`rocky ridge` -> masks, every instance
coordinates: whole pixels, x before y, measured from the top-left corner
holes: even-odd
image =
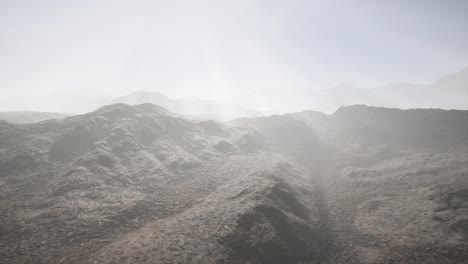
[[[402,110],[357,106],[345,107],[330,116],[311,111],[269,117],[237,119],[226,124],[212,121],[189,121],[158,106],[147,104],[134,106],[115,104],[83,115],[22,125],[0,122],[0,233],[0,263],[464,263],[468,250],[467,229],[468,115],[466,111],[426,110]]]

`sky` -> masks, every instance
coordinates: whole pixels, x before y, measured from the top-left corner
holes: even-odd
[[[70,91],[103,92],[116,96],[139,90],[157,91],[173,97],[196,96],[204,98],[227,99],[254,91],[315,89],[321,89],[340,84],[348,84],[366,88],[376,87],[397,82],[405,82],[426,84],[468,66],[468,0],[394,0],[390,1],[376,0],[226,0],[172,1],[66,0],[0,0],[0,97],[15,94],[45,94]]]

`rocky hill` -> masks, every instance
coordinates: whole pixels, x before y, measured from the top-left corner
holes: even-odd
[[[114,104],[83,115],[23,125],[0,121],[0,263],[357,263],[464,263],[468,250],[468,111],[404,110],[369,107],[361,105],[342,108],[332,115],[309,111],[278,116],[237,119],[226,124],[213,121],[189,121],[158,106],[150,104],[135,105]]]
[[[467,207],[468,195],[468,111],[450,111],[437,109],[419,110],[405,110],[370,107],[359,105],[341,108],[329,117],[312,111],[265,118],[233,120],[231,125],[252,127],[264,135],[268,144],[279,145],[273,151],[295,155],[282,149],[281,145],[312,146],[325,156],[314,155],[314,151],[303,152],[294,161],[317,172],[317,166],[323,165],[318,177],[324,194],[326,207],[332,216],[330,220],[335,240],[338,246],[330,263],[465,263],[468,250],[468,212]],[[314,144],[307,144],[312,136]],[[317,163],[317,156],[322,158]]]
[[[313,197],[313,185],[307,170],[287,162],[283,158],[263,151],[266,147],[262,136],[251,129],[236,129],[213,121],[190,122],[160,107],[149,104],[134,106],[118,104],[101,108],[89,114],[25,125],[0,123],[0,206],[2,213],[0,220],[1,263],[205,263],[209,260],[226,263],[244,263],[248,261],[267,263],[296,262],[303,259],[325,258],[328,242],[320,227],[319,203]]]

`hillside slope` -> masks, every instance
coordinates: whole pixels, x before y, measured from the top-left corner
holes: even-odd
[[[114,104],[83,115],[22,125],[0,121],[0,243],[1,263],[279,263],[378,263],[465,263],[468,250],[468,118],[467,111],[385,109],[360,105],[342,108],[332,115],[309,111],[269,117],[236,119],[228,125],[213,121],[189,121],[158,106],[150,104],[136,105]]]
[[[318,182],[325,195],[325,206],[331,213],[330,223],[337,247],[331,263],[465,263],[468,250],[468,195],[468,111],[426,110],[405,110],[381,108],[360,105],[340,108],[336,113],[327,116],[314,112],[304,112],[272,117],[234,120],[231,124],[253,128],[265,136],[266,141],[278,147],[271,150],[290,155],[299,164],[316,171],[318,164],[322,164]],[[302,144],[309,150],[300,154],[282,149],[283,145],[292,146]],[[319,163],[313,150],[321,149],[322,158]],[[308,144],[308,137],[313,137],[315,144]]]
[[[213,121],[190,122],[160,107],[149,104],[134,106],[115,104],[84,115],[24,125],[0,122],[0,228],[1,263],[120,263],[206,263],[208,258],[225,263],[274,263],[295,262],[305,259],[323,259],[327,257],[327,235],[321,230],[319,203],[315,201],[312,182],[307,171],[284,160],[280,156],[264,152],[265,144],[263,137],[251,129],[236,129]]]

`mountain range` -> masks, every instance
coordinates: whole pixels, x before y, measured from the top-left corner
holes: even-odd
[[[64,114],[45,112],[18,111],[13,111],[15,112],[0,112],[0,120],[3,120],[8,122],[22,124],[31,123],[35,123],[46,120],[53,119],[61,119],[66,117],[69,115]]]
[[[261,116],[261,113],[230,102],[222,102],[206,100],[202,100],[195,98],[172,99],[160,93],[140,91],[141,92],[134,92],[128,95],[116,98],[112,100],[112,103],[123,103],[133,105],[146,103],[150,103],[164,107],[171,111],[185,116],[190,118],[199,119],[209,119],[225,121],[239,117],[246,117]]]
[[[442,78],[430,85],[421,85],[405,83],[399,83],[371,89],[365,89],[349,85],[341,85],[321,90],[290,90],[286,91],[264,90],[250,93],[234,98],[227,102],[194,98],[171,98],[158,92],[146,91],[139,91],[115,98],[108,94],[102,93],[79,91],[55,93],[49,96],[45,95],[39,96],[21,96],[0,98],[0,111],[45,112],[61,113],[69,115],[90,112],[102,106],[117,103],[136,104],[151,103],[162,106],[175,113],[181,114],[191,119],[205,120],[212,119],[220,121],[225,121],[241,117],[251,117],[298,112],[305,110],[312,110],[331,114],[342,106],[361,104],[384,107],[405,109],[424,108],[457,109],[468,109],[468,67]]]
[[[27,124],[15,124],[0,120],[0,263],[273,263],[373,263],[377,264],[394,263],[465,263],[468,249],[468,111],[431,109],[404,110],[360,105],[342,107],[330,116],[313,110],[265,117],[241,118],[226,122],[191,120],[153,104],[130,105],[118,103],[85,114]]]
[[[342,106],[361,104],[376,106],[406,109],[423,108],[460,109],[468,109],[468,67],[453,74],[451,74],[429,85],[420,85],[405,83],[399,83],[371,89],[365,89],[348,85],[341,85],[322,90],[315,91],[311,90],[294,90],[285,92],[281,91],[263,91],[249,94],[234,99],[234,101],[255,109],[273,114],[277,114],[301,111],[305,109],[319,111],[327,113],[332,113]]]

